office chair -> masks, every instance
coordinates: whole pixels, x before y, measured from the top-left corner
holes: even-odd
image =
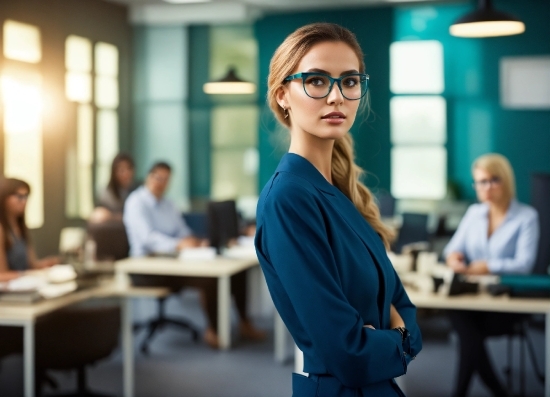
[[[87,386],[86,377],[86,367],[110,356],[113,351],[117,348],[120,330],[120,310],[118,306],[104,306],[102,307],[88,307],[68,308],[50,314],[38,320],[36,327],[36,363],[37,385],[36,391],[38,396],[42,395],[41,385],[46,381],[55,388],[57,384],[46,374],[46,370],[77,370],[77,392],[63,395],[65,397],[102,397],[106,395],[91,391]]]
[[[548,204],[550,201],[550,174],[536,173],[531,175],[531,204],[537,211],[539,215],[539,219],[540,235],[535,266],[533,270],[533,274],[547,274],[548,269],[550,262],[550,208]],[[544,373],[539,366],[536,360],[535,352],[532,341],[529,337],[529,326],[533,319],[532,315],[524,315],[514,326],[514,332],[507,335],[507,363],[504,369],[506,376],[508,389],[513,391],[513,375],[512,371],[513,353],[512,346],[514,337],[519,337],[520,345],[520,372],[519,376],[520,386],[520,396],[525,396],[525,346],[527,350],[536,375],[540,382],[545,383],[545,378]]]
[[[520,358],[519,362],[520,366],[519,371],[520,397],[526,397],[525,386],[525,349],[527,346],[527,351],[536,376],[539,381],[544,385],[545,379],[544,371],[540,367],[536,359],[536,355],[533,342],[529,336],[528,328],[532,316],[528,315],[520,317],[517,322],[513,324],[514,328],[512,332],[506,335],[507,341],[507,362],[504,371],[506,377],[507,387],[510,392],[514,392],[512,364],[514,362],[513,357],[513,338],[518,336],[520,344]]]
[[[218,253],[227,246],[230,241],[239,237],[239,218],[234,200],[227,200],[229,201],[209,202],[207,211],[208,221],[208,233],[211,246],[216,248]]]
[[[402,215],[403,221],[397,239],[394,244],[394,248],[395,252],[401,252],[404,246],[415,243],[428,242],[429,236],[427,227],[428,223],[428,215],[424,214],[408,213],[403,213]]]
[[[96,251],[95,256],[98,261],[116,261],[128,257],[129,249],[129,244],[125,228],[123,222],[120,220],[110,220],[100,223],[89,223],[87,227],[87,231],[89,235],[96,243]]]
[[[396,200],[390,193],[386,192],[379,192],[376,196],[376,198],[380,212],[381,217],[386,218],[390,218],[394,217],[395,213]]]
[[[186,330],[191,332],[192,339],[194,342],[198,341],[198,330],[186,319],[169,317],[166,315],[165,306],[168,296],[157,298],[158,314],[156,318],[143,324],[138,324],[134,325],[134,331],[144,328],[147,328],[147,334],[140,346],[140,351],[144,354],[149,354],[149,347],[155,335],[163,328],[167,326],[174,326],[181,329]],[[187,225],[193,230],[193,234],[197,237],[202,238],[206,237],[207,232],[206,219],[206,214],[202,213],[189,213],[183,215]],[[147,285],[148,276],[144,275],[132,275],[133,284],[141,285]],[[179,292],[180,288],[173,288],[171,292],[175,293]]]

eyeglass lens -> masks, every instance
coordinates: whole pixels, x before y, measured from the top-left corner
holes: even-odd
[[[478,181],[474,181],[473,185],[474,185],[475,188],[481,188],[485,189],[498,184],[501,182],[500,178],[496,177],[489,179],[483,179]]]
[[[340,83],[341,94],[348,99],[358,99],[363,96],[367,89],[367,80],[360,77],[362,76],[354,75],[343,77]],[[331,87],[331,83],[328,76],[320,75],[309,75],[303,82],[304,88],[308,96],[315,98],[321,98],[325,97],[329,94]]]

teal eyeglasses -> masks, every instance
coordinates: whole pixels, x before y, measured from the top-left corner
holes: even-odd
[[[334,78],[324,73],[312,72],[302,72],[286,77],[283,81],[289,81],[302,78],[303,87],[306,94],[310,97],[316,99],[322,99],[329,95],[335,82],[336,82],[344,98],[351,100],[359,100],[367,93],[368,89],[369,75],[360,73],[354,73],[345,75],[338,78]]]

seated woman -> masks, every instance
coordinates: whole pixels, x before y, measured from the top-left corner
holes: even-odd
[[[518,202],[515,198],[515,182],[512,167],[506,158],[498,154],[488,154],[477,159],[472,166],[473,182],[479,203],[470,206],[453,237],[444,250],[447,265],[457,273],[472,274],[526,274],[531,272],[535,262],[539,236],[538,214],[532,207]],[[484,343],[485,337],[507,334],[511,332],[515,322],[519,319],[518,314],[468,311],[450,311],[449,315],[453,327],[458,333],[460,344],[458,376],[454,386],[453,396],[465,396],[473,373],[477,371],[484,383],[495,396],[504,396],[508,393],[500,382],[491,365]]]
[[[30,241],[30,237],[25,222],[25,212],[27,200],[30,193],[30,186],[25,182],[21,180],[11,178],[7,178],[0,181],[0,281],[7,281],[19,277],[25,270],[49,267],[60,262],[58,257],[49,257],[42,259],[37,259],[34,249]]]
[[[131,156],[124,153],[119,153],[113,160],[111,168],[111,173],[108,185],[100,195],[98,199],[98,205],[94,210],[90,218],[90,222],[95,223],[100,223],[109,220],[116,220],[121,221],[125,201],[129,195],[138,185],[134,183],[135,165]]]

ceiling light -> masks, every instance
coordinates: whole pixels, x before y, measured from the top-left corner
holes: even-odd
[[[479,0],[477,10],[466,15],[454,22],[450,29],[450,34],[454,36],[474,38],[504,36],[520,34],[525,31],[525,27],[524,23],[511,14],[498,11],[492,8],[491,4],[491,0]]]
[[[212,82],[204,83],[203,88],[204,92],[208,94],[253,94],[256,90],[256,86],[254,83],[248,82],[239,78],[236,74],[235,69],[231,67],[228,72],[226,76],[219,80]]]

